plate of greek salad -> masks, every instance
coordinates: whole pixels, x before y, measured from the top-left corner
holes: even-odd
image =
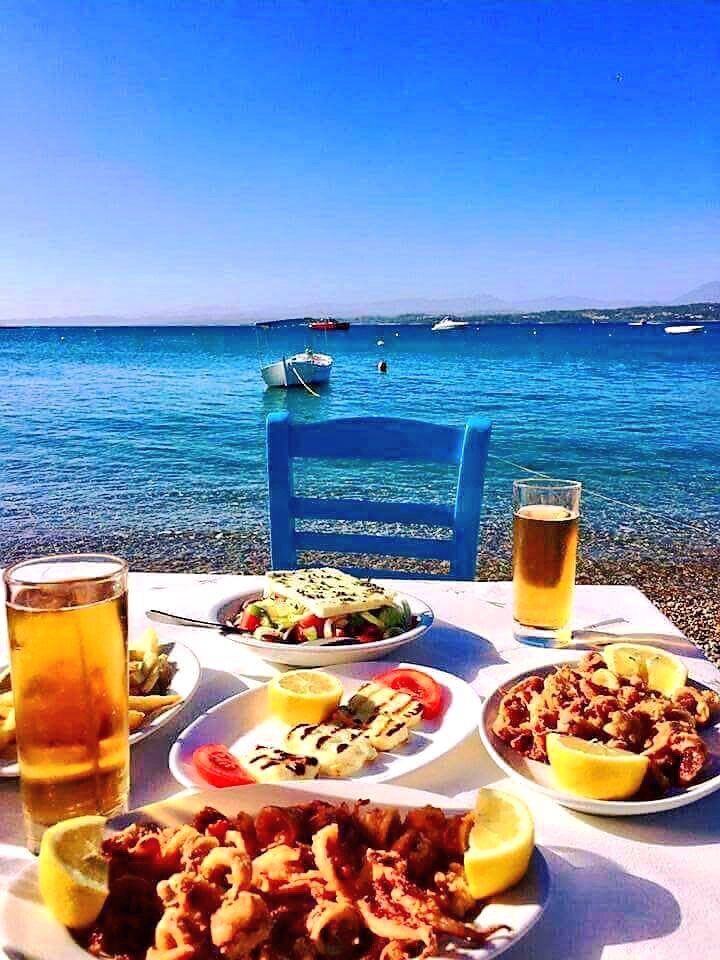
[[[287,571],[271,571],[266,574],[264,591],[253,590],[226,599],[213,608],[211,618],[226,626],[233,639],[256,652],[266,660],[296,666],[308,667],[369,660],[391,653],[427,631],[434,620],[433,611],[423,601],[399,591],[390,590],[370,580],[358,578],[333,568],[324,567]]]

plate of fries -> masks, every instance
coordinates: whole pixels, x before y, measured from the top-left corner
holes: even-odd
[[[133,744],[149,736],[176,716],[194,693],[200,678],[200,665],[194,653],[181,643],[161,645],[154,629],[149,628],[129,642],[129,743]],[[15,778],[19,776],[15,735],[15,715],[9,666],[0,667],[0,778]]]

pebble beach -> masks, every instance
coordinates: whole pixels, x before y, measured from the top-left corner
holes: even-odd
[[[671,543],[647,540],[641,543],[635,538],[630,552],[627,545],[593,529],[582,530],[577,582],[584,584],[623,584],[635,586],[648,596],[668,618],[714,662],[720,667],[720,595],[717,589],[717,571],[720,566],[720,548],[705,549],[679,542]],[[29,555],[73,551],[107,551],[127,557],[132,570],[167,572],[262,574],[268,569],[270,560],[266,529],[250,533],[229,533],[223,530],[210,530],[205,533],[178,530],[155,540],[130,536],[52,539],[25,545],[19,542],[7,556],[7,563]],[[509,524],[485,522],[480,542],[477,571],[477,580],[511,580],[511,538]],[[399,559],[393,563],[397,569],[424,569],[431,575],[438,570],[431,561],[417,562]],[[338,557],[317,557],[318,562],[337,562]],[[377,558],[363,557],[361,561],[370,564]]]

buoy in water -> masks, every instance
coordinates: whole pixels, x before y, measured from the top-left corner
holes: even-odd
[[[378,372],[383,373],[387,373],[387,364],[386,360],[382,359],[377,363],[377,368]]]

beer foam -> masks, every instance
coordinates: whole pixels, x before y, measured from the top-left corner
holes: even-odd
[[[548,504],[534,504],[521,507],[516,511],[516,516],[534,520],[551,521],[560,521],[572,519],[574,515],[566,508],[558,505]]]

